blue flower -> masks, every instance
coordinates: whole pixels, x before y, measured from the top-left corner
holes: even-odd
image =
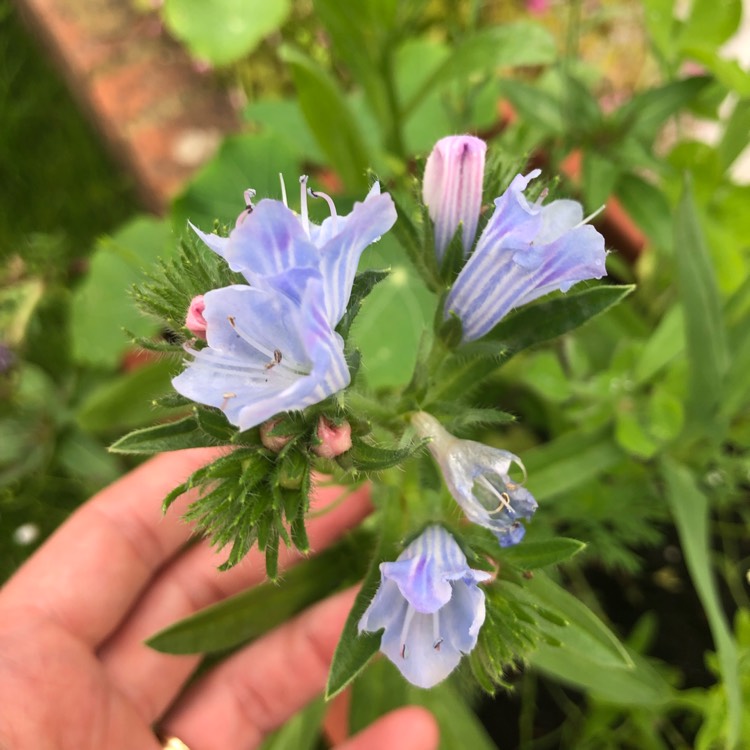
[[[449,491],[460,506],[469,520],[492,531],[502,547],[515,545],[524,538],[525,528],[519,519],[530,519],[538,507],[534,498],[526,488],[509,477],[510,468],[515,462],[525,474],[525,468],[518,457],[507,451],[490,447],[478,442],[458,439],[443,428],[436,418],[424,412],[418,412],[412,416],[412,423],[420,437],[431,439],[428,447],[440,468]]]
[[[468,135],[447,136],[436,143],[426,162],[423,180],[423,201],[427,207],[434,226],[435,251],[438,259],[438,263],[442,263],[445,251],[458,228],[462,227],[461,237],[465,256],[469,252],[475,238],[481,208],[486,145],[481,139]]]
[[[322,279],[326,316],[334,328],[345,312],[359,260],[364,249],[392,227],[398,217],[392,199],[388,194],[381,194],[379,184],[374,184],[364,202],[356,203],[350,215],[338,216],[332,200],[325,194],[307,190],[307,177],[300,179],[301,191],[301,214],[297,214],[287,207],[286,201],[261,200],[256,207],[251,204],[227,238],[194,230],[210,248],[226,259],[232,270],[242,273],[251,285],[276,290],[296,301],[300,300],[309,276],[318,276]],[[332,214],[319,226],[308,221],[307,194],[326,199]]]
[[[187,350],[192,358],[187,368],[171,381],[178,392],[194,401],[216,407],[224,411],[229,421],[244,431],[283,411],[303,409],[346,387],[351,379],[344,356],[342,338],[333,331],[327,318],[321,280],[310,275],[301,293],[301,299],[297,301],[275,291],[240,285],[210,291],[204,294],[207,348]]]
[[[458,276],[447,297],[444,310],[445,318],[455,313],[463,324],[463,341],[475,340],[490,331],[510,310],[555,290],[566,291],[574,284],[587,279],[600,278],[606,274],[604,239],[595,228],[584,223],[581,204],[570,200],[557,200],[544,207],[541,202],[529,203],[523,193],[530,181],[540,175],[540,170],[535,170],[525,176],[517,175],[506,192],[495,200],[495,210],[480,238],[473,253]]]
[[[312,224],[307,217],[306,177],[302,179],[302,213],[299,217],[280,201],[264,200],[253,207],[251,190],[246,195],[248,206],[227,239],[195,230],[209,247],[226,259],[232,269],[241,272],[252,286],[237,285],[209,291],[203,295],[206,347],[186,349],[191,358],[185,370],[171,381],[178,392],[192,400],[222,409],[230,422],[244,431],[282,412],[301,409],[318,402],[346,387],[351,380],[344,354],[344,342],[334,328],[345,312],[361,252],[394,224],[396,215],[392,200],[375,185],[363,203],[357,203],[349,216],[338,217],[330,197],[312,193],[328,200],[332,214],[319,226]]]
[[[479,631],[485,619],[485,596],[477,584],[490,578],[491,574],[469,568],[466,558],[454,538],[441,526],[434,525],[426,528],[422,534],[409,544],[396,561],[380,564],[381,584],[373,600],[359,621],[359,632],[374,632],[384,629],[380,648],[411,684],[428,689],[444,680],[458,665],[463,654],[470,652],[476,644]]]

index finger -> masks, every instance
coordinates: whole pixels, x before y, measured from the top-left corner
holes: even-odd
[[[191,527],[180,519],[179,507],[165,516],[160,510],[164,497],[194,471],[221,455],[223,449],[201,448],[162,454],[148,461],[103,490],[74,513],[4,587],[0,595],[0,606],[39,609],[90,645],[99,642],[114,629],[156,571],[186,543],[192,534]],[[196,498],[194,492],[189,492],[175,503],[183,506]]]

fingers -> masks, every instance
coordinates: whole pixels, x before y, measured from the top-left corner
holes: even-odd
[[[185,680],[196,666],[198,658],[193,656],[170,656],[158,653],[144,645],[144,641],[160,629],[200,609],[263,580],[265,573],[263,554],[254,549],[242,563],[231,570],[223,573],[215,569],[224,557],[215,553],[204,543],[188,550],[162,570],[123,625],[100,650],[99,657],[112,683],[131,700],[145,721],[152,722],[171,704]],[[369,491],[364,487],[348,495],[343,502],[339,502],[344,491],[339,487],[327,487],[314,490],[312,507],[316,511],[332,504],[331,509],[307,522],[312,550],[320,550],[329,545],[347,529],[356,525],[370,512]],[[281,547],[279,563],[282,570],[299,560],[300,554]]]
[[[264,735],[276,728],[305,705],[324,688],[333,653],[356,592],[349,590],[317,604],[232,657],[193,685],[163,722],[167,731],[179,737],[189,746],[209,750],[225,750],[229,747],[240,748],[256,748]]]
[[[386,748],[390,750],[437,750],[439,743],[439,730],[435,719],[430,712],[423,708],[414,706],[409,706],[394,711],[384,716],[349,740],[337,746],[337,750],[382,750]]]
[[[190,537],[191,528],[180,520],[181,511],[191,499],[190,494],[180,499],[166,516],[161,513],[162,500],[171,490],[201,466],[222,454],[220,449],[192,449],[159,455],[150,460],[102,491],[72,515],[8,583],[3,590],[0,604],[41,609],[71,633],[90,645],[95,645],[114,629],[152,576]]]

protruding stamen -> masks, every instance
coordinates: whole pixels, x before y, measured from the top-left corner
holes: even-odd
[[[238,228],[252,212],[254,208],[252,201],[257,192],[253,189],[248,189],[243,192],[246,208],[239,215],[234,226]]]
[[[549,188],[545,186],[541,192],[538,197],[536,201],[536,205],[541,205],[545,199],[546,199],[549,194]]]
[[[442,643],[444,639],[440,635],[439,610],[433,614],[433,646],[434,650],[439,651]]]
[[[280,184],[281,186],[282,200],[286,208],[288,208],[288,203],[285,183],[284,178],[282,173],[279,173]]]
[[[499,501],[499,505],[489,513],[495,513],[503,509],[504,509],[512,513],[514,512],[510,503],[510,497],[507,492],[501,492],[494,487],[485,476],[480,476],[477,481],[479,483],[486,489],[490,491]]]
[[[222,395],[224,400],[220,408],[221,410],[225,410],[227,406],[230,399],[235,398],[237,394],[233,392],[228,392],[223,394]]]
[[[300,214],[303,228],[308,237],[310,236],[309,220],[307,202],[307,187],[308,175],[303,175],[299,177],[300,187]]]
[[[335,232],[337,229],[337,220],[338,218],[336,208],[333,200],[328,194],[318,191],[314,191],[308,187],[308,193],[311,197],[316,198],[322,198],[327,202],[332,218],[333,216],[334,223],[333,227]]]
[[[578,224],[574,228],[574,229],[587,224],[591,222],[595,218],[604,211],[606,205],[602,205],[596,210],[584,219]]]
[[[400,642],[402,643],[401,656],[404,660],[406,657],[406,642],[410,625],[416,610],[412,606],[408,605],[401,633]]]

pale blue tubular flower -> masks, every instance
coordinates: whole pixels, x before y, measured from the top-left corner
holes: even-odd
[[[424,412],[418,412],[412,416],[412,423],[420,437],[430,439],[428,447],[441,470],[448,489],[469,520],[492,531],[503,548],[520,543],[526,533],[521,520],[531,518],[538,506],[532,494],[521,484],[510,479],[509,472],[513,464],[519,465],[525,476],[525,467],[518,457],[507,451],[491,447],[475,441],[458,439],[451,434],[431,415]]]
[[[572,200],[556,200],[545,206],[539,201],[530,204],[523,193],[530,181],[540,175],[540,170],[535,170],[525,176],[517,175],[505,193],[495,201],[495,210],[481,236],[473,253],[458,276],[447,297],[444,311],[446,319],[453,313],[462,321],[464,341],[476,340],[488,332],[511,310],[555,290],[566,292],[573,284],[589,279],[600,278],[606,274],[604,239],[595,228],[585,223],[581,205]]]
[[[300,179],[301,193],[301,211],[299,215],[288,208],[284,189],[284,201],[262,200],[254,207],[251,202],[252,192],[246,196],[248,206],[227,239],[192,228],[210,248],[226,259],[232,270],[242,273],[252,286],[275,289],[295,300],[300,300],[309,275],[322,278],[326,315],[332,327],[336,326],[346,310],[360,257],[364,249],[392,227],[398,217],[392,199],[388,194],[381,194],[379,184],[375,183],[363,202],[356,203],[351,213],[340,217],[330,196],[307,189],[307,176]],[[325,198],[332,214],[318,227],[308,219],[307,196]]]
[[[442,138],[436,143],[426,162],[423,180],[423,199],[434,225],[435,250],[439,264],[442,262],[446,249],[460,225],[464,255],[468,254],[475,239],[482,201],[482,193],[486,148],[486,143],[480,139],[469,135],[458,135]]]
[[[441,526],[431,525],[406,547],[396,562],[381,563],[381,584],[375,596],[359,622],[359,632],[375,632],[384,629],[380,648],[411,684],[427,689],[444,680],[458,665],[463,655],[470,652],[476,645],[479,631],[485,619],[485,595],[477,584],[493,577],[489,573],[469,568],[465,555],[451,534]]]
[[[300,297],[295,300],[274,290],[237,285],[207,292],[204,296],[207,346],[201,349],[187,349],[191,359],[186,369],[171,381],[178,392],[194,401],[221,409],[231,423],[246,431],[280,412],[303,409],[346,387],[350,380],[341,337],[332,330],[325,305],[322,280],[311,273],[303,272],[304,279],[299,283]]]

